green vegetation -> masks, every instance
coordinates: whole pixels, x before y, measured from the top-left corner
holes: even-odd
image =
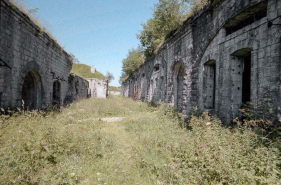
[[[62,53],[64,48],[60,45],[56,39],[47,29],[41,22],[38,17],[36,17],[32,14],[38,11],[38,8],[31,9],[29,10],[27,9],[25,3],[24,5],[24,1],[16,0],[9,0],[9,1],[12,5],[13,6],[17,8],[23,13],[38,27],[40,31],[39,35],[43,35],[44,33],[58,45]],[[72,56],[70,56],[69,60],[72,61]]]
[[[80,76],[84,78],[91,78],[106,79],[106,77],[101,73],[97,71],[94,73],[91,72],[91,67],[87,65],[83,64],[74,63],[72,67],[71,73],[73,73]]]
[[[28,112],[15,113],[12,117],[2,115],[0,121],[0,184],[139,184],[280,184],[280,147],[280,143],[273,142],[268,137],[253,131],[255,129],[242,126],[234,128],[225,128],[217,118],[211,117],[205,113],[201,116],[192,116],[189,123],[189,129],[182,128],[183,122],[176,117],[174,111],[163,106],[159,107],[152,107],[147,104],[119,96],[110,97],[106,99],[91,99],[83,100],[59,111],[46,113]],[[123,120],[110,122],[102,121],[104,117],[116,117],[123,118]]]
[[[145,56],[148,58],[154,55],[156,51],[164,42],[167,36],[179,28],[186,19],[202,8],[210,3],[210,0],[159,0],[159,2],[154,5],[153,17],[146,22],[147,23],[142,24],[143,28],[137,36],[145,50],[144,51]],[[212,3],[218,2],[220,0],[216,0]]]
[[[143,29],[137,36],[145,50],[145,57],[149,57],[153,56],[154,51],[160,44],[164,42],[166,36],[173,30],[179,27],[180,24],[187,18],[187,14],[189,11],[188,7],[186,3],[180,0],[159,0],[159,3],[155,4],[153,15],[153,18],[149,19],[146,23],[142,24]]]
[[[127,57],[123,60],[122,75],[120,78],[120,83],[124,82],[128,77],[136,72],[141,64],[147,59],[151,57],[158,52],[158,50],[164,42],[168,35],[169,35],[179,28],[185,20],[197,11],[201,9],[211,2],[208,0],[159,0],[159,2],[154,5],[153,13],[153,17],[146,22],[142,24],[143,28],[137,36],[142,46],[135,49],[129,50]],[[220,0],[216,0],[212,2],[215,3]]]
[[[121,92],[121,87],[108,86],[108,91],[114,91]]]
[[[136,48],[138,49],[133,49],[129,50],[129,52],[127,56],[122,62],[122,74],[119,81],[121,83],[125,81],[128,77],[136,72],[141,64],[143,64],[144,60],[145,60],[143,52],[143,48],[141,47]]]

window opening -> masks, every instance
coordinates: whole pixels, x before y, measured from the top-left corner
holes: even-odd
[[[263,1],[265,2],[262,2],[252,6],[241,13],[232,18],[228,23],[224,26],[226,30],[226,35],[232,34],[233,33],[263,18],[267,16],[267,7],[268,1]]]

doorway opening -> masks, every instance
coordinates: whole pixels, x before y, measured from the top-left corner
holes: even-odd
[[[42,84],[40,75],[35,71],[31,70],[25,76],[22,88],[22,100],[23,108],[26,110],[30,110],[39,109],[41,108],[42,88]]]
[[[252,65],[251,57],[251,53],[252,49],[250,48],[245,48],[238,50],[232,54],[232,67],[231,71],[232,79],[232,103],[234,118],[238,116],[238,117],[242,117],[239,113],[239,109],[243,108],[245,104],[246,105],[246,107],[249,102],[251,102],[251,63]]]
[[[61,98],[61,85],[59,81],[57,79],[55,82],[54,80],[53,87],[53,100],[52,104],[58,106],[60,106],[61,100],[60,102]]]
[[[182,112],[183,110],[183,95],[184,77],[184,68],[181,64],[180,62],[177,62],[174,67],[173,74],[173,100],[174,106],[177,110],[178,112]]]
[[[204,108],[207,109],[214,109],[215,107],[215,99],[216,81],[216,61],[214,60],[210,60],[204,64],[203,81],[203,85],[204,103]]]
[[[243,71],[242,84],[242,103],[249,103],[251,100],[251,54],[248,55],[243,58],[244,69]]]

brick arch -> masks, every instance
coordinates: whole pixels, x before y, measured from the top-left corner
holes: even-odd
[[[36,70],[30,70],[26,75],[22,86],[21,97],[23,105],[23,108],[29,110],[40,109],[42,105],[42,84],[41,77]]]
[[[33,61],[29,61],[22,69],[20,75],[20,83],[18,83],[18,87],[17,88],[19,93],[18,96],[19,96],[17,104],[18,107],[22,107],[22,100],[24,93],[28,93],[26,92],[22,92],[28,90],[24,88],[28,88],[28,81],[29,79],[29,83],[33,83],[35,88],[33,92],[34,94],[35,92],[34,98],[33,96],[34,102],[32,106],[32,109],[40,109],[44,103],[44,94],[43,81],[42,77],[41,77],[43,73],[40,67],[37,62]]]

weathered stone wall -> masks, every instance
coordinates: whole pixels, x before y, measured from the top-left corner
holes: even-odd
[[[253,102],[257,108],[265,104],[270,107],[278,114],[280,120],[281,110],[281,85],[280,73],[281,69],[281,28],[277,25],[268,26],[268,21],[272,21],[275,24],[281,23],[281,0],[221,0],[219,4],[212,5],[199,12],[185,22],[183,26],[173,35],[170,36],[162,46],[157,54],[151,59],[146,61],[139,69],[138,73],[128,79],[122,86],[122,95],[152,101],[160,101],[174,105],[184,116],[189,116],[196,107],[203,111],[207,110],[212,113],[217,114],[222,120],[227,122],[232,120],[239,115],[238,110],[246,100]]]
[[[121,95],[121,92],[117,91],[108,91],[108,94],[111,95],[118,96],[116,95]]]
[[[62,104],[68,92],[68,79],[72,66],[71,57],[51,38],[29,19],[26,15],[10,4],[8,0],[0,0],[0,60],[0,107],[5,108],[13,108],[22,107],[23,104],[31,109],[37,109],[48,106],[55,102],[55,104]]]
[[[85,79],[79,76],[72,74],[71,74],[68,79],[68,84],[69,82],[67,96],[65,97],[64,102],[65,104],[82,99],[88,98],[90,96],[89,91],[89,82]]]
[[[86,79],[89,83],[90,97],[104,98],[108,97],[107,96],[108,83],[107,80],[92,78],[88,78]]]

